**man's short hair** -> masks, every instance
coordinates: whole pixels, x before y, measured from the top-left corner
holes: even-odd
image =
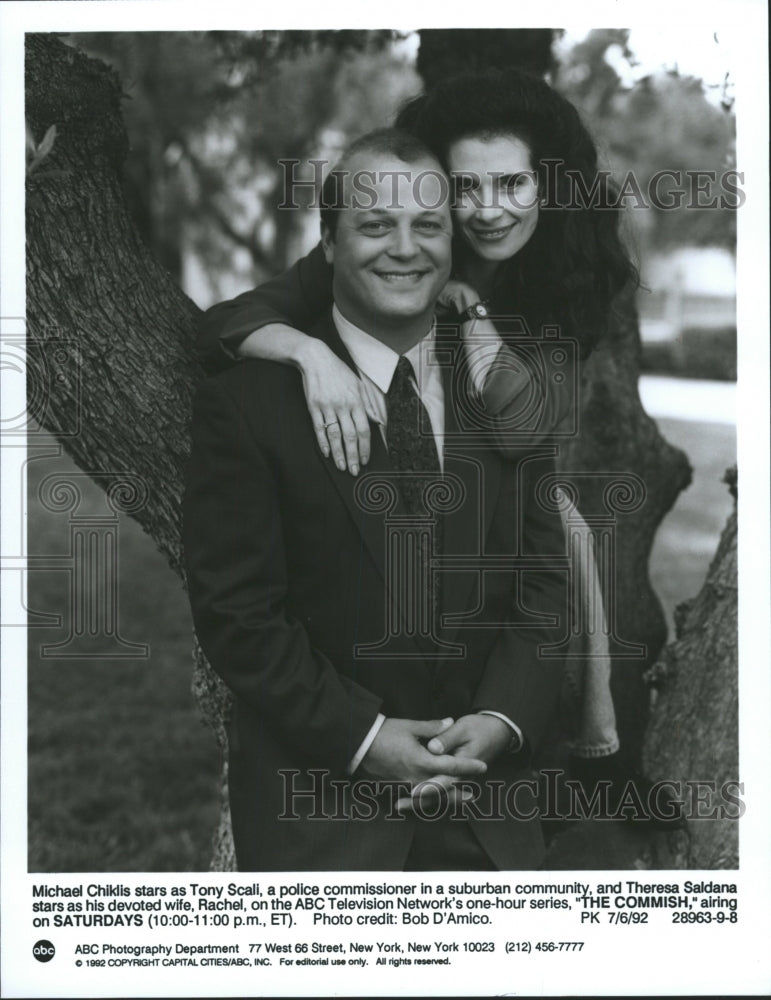
[[[381,128],[364,134],[352,142],[343,152],[339,160],[327,176],[322,186],[320,215],[322,227],[326,227],[333,238],[336,232],[339,211],[345,207],[345,179],[347,172],[347,161],[356,154],[367,152],[393,157],[409,164],[425,159],[436,160],[436,156],[424,142],[404,130],[393,128]]]

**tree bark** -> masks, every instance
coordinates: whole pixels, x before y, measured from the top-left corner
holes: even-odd
[[[638,392],[640,341],[635,305],[630,295],[620,306],[606,344],[595,351],[583,367],[579,392],[577,433],[561,447],[558,463],[568,482],[580,484],[578,507],[596,533],[613,535],[613,554],[605,578],[603,590],[611,629],[612,676],[611,685],[623,755],[628,769],[638,765],[647,716],[648,694],[643,674],[655,661],[666,639],[666,623],[660,601],[651,587],[648,568],[651,550],[659,524],[691,479],[691,467],[684,453],[667,442],[659,433],[657,424],[643,411]]]
[[[58,131],[52,151],[29,177],[27,199],[27,263],[30,414],[57,436],[78,465],[108,490],[115,506],[132,514],[158,545],[175,571],[181,575],[180,510],[192,396],[202,373],[193,355],[194,327],[198,309],[178,288],[140,240],[125,207],[119,175],[128,144],[121,119],[121,86],[113,71],[51,36],[33,35],[27,37],[27,119],[37,143],[54,123]],[[635,314],[630,301],[607,348],[596,353],[583,371],[579,434],[562,450],[562,469],[593,474],[581,480],[581,513],[607,515],[609,482],[634,472],[644,484],[644,504],[636,506],[617,485],[613,520],[616,542],[615,590],[618,634],[623,640],[645,644],[647,656],[617,663],[615,683],[622,733],[633,754],[639,748],[647,700],[640,676],[664,642],[664,617],[648,583],[647,562],[655,530],[689,476],[686,457],[665,443],[641,408],[636,390],[639,344]],[[224,720],[229,697],[199,652],[195,651],[194,689],[203,713],[224,747]],[[224,808],[211,867],[228,871],[234,864],[227,812]],[[694,741],[688,733],[683,751]]]
[[[417,69],[428,88],[442,79],[463,72],[476,72],[491,68],[517,67],[542,76],[553,69],[552,45],[554,29],[428,29],[420,32],[421,41],[417,62]]]
[[[58,129],[53,149],[27,182],[27,333],[32,348],[30,362],[32,414],[61,440],[77,464],[107,486],[113,473],[129,473],[137,493],[134,515],[180,574],[182,565],[179,534],[182,479],[188,448],[188,426],[193,392],[202,372],[194,358],[194,327],[198,310],[147,250],[127,212],[120,182],[121,165],[128,149],[121,114],[121,88],[118,78],[104,63],[87,57],[52,36],[31,35],[26,45],[26,117],[37,142],[52,124]],[[49,378],[54,360],[66,382]]]
[[[738,689],[737,516],[735,508],[729,517],[703,586],[697,597],[678,606],[676,614],[676,636],[649,673],[649,680],[657,694],[644,745],[643,764],[652,780],[715,782],[718,792],[727,783],[738,782]],[[680,869],[718,869],[739,867],[737,810],[731,807],[732,816],[707,815],[726,803],[716,799],[710,807],[698,803],[696,785],[684,785],[685,812],[688,819],[686,830],[669,836],[659,835],[650,846],[650,867]],[[736,501],[735,469],[726,475]]]
[[[646,719],[647,694],[642,675],[654,662],[666,638],[665,616],[649,581],[648,564],[656,530],[682,490],[690,484],[691,468],[685,455],[662,439],[655,423],[642,411],[637,388],[641,350],[636,310],[631,294],[619,303],[614,324],[605,343],[582,368],[576,411],[575,435],[561,445],[557,463],[568,485],[572,483],[579,509],[598,534],[611,535],[614,552],[609,580],[602,580],[606,601],[614,619],[610,650],[613,655],[611,682],[623,755],[628,769],[638,765]],[[554,73],[553,29],[475,30],[421,30],[418,69],[427,87],[458,71],[482,71],[489,68],[517,67],[541,76]],[[634,474],[641,480],[641,487],[634,482]]]
[[[119,175],[128,145],[121,113],[122,92],[118,76],[102,62],[89,58],[52,35],[29,35],[26,46],[26,117],[37,143],[53,124],[58,130],[52,151],[27,180],[27,289],[28,393],[30,416],[58,437],[75,462],[108,492],[115,509],[134,515],[181,577],[183,569],[180,533],[184,471],[189,451],[189,423],[194,390],[203,373],[194,356],[195,324],[199,311],[161,267],[140,238],[126,208]],[[228,693],[196,647],[193,688],[201,710],[224,749]],[[226,807],[211,862],[218,871],[235,867]]]

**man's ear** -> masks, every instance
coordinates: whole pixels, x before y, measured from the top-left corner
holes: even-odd
[[[322,247],[327,263],[332,265],[334,261],[334,237],[328,225],[321,223],[321,241]]]

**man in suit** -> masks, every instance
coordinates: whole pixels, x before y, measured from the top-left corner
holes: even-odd
[[[450,272],[451,228],[446,179],[437,161],[416,139],[385,129],[354,142],[336,169],[337,196],[322,212],[323,249],[333,268],[334,307],[319,333],[360,376],[370,402],[372,454],[365,476],[357,480],[321,457],[306,409],[299,372],[270,362],[247,361],[204,383],[196,400],[184,529],[191,606],[202,648],[235,697],[228,726],[230,805],[240,870],[512,869],[537,867],[544,851],[529,779],[530,758],[558,694],[562,663],[538,653],[541,646],[560,640],[565,620],[564,538],[558,514],[538,504],[535,484],[553,465],[549,448],[514,461],[501,459],[473,419],[475,399],[462,365],[459,332],[434,330],[435,301]]]

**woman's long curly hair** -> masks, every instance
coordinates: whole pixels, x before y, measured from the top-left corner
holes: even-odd
[[[574,106],[540,78],[514,69],[459,75],[443,81],[426,94],[408,101],[397,114],[396,126],[417,136],[433,150],[446,169],[451,144],[465,138],[515,137],[528,144],[541,198],[546,197],[534,234],[525,246],[500,267],[493,299],[494,307],[524,317],[532,334],[538,335],[543,324],[559,325],[564,335],[576,338],[582,355],[587,356],[607,331],[612,301],[625,285],[638,285],[638,274],[619,237],[620,214],[614,190],[605,172],[598,172],[597,149]],[[456,245],[456,253],[470,252],[463,246]]]

